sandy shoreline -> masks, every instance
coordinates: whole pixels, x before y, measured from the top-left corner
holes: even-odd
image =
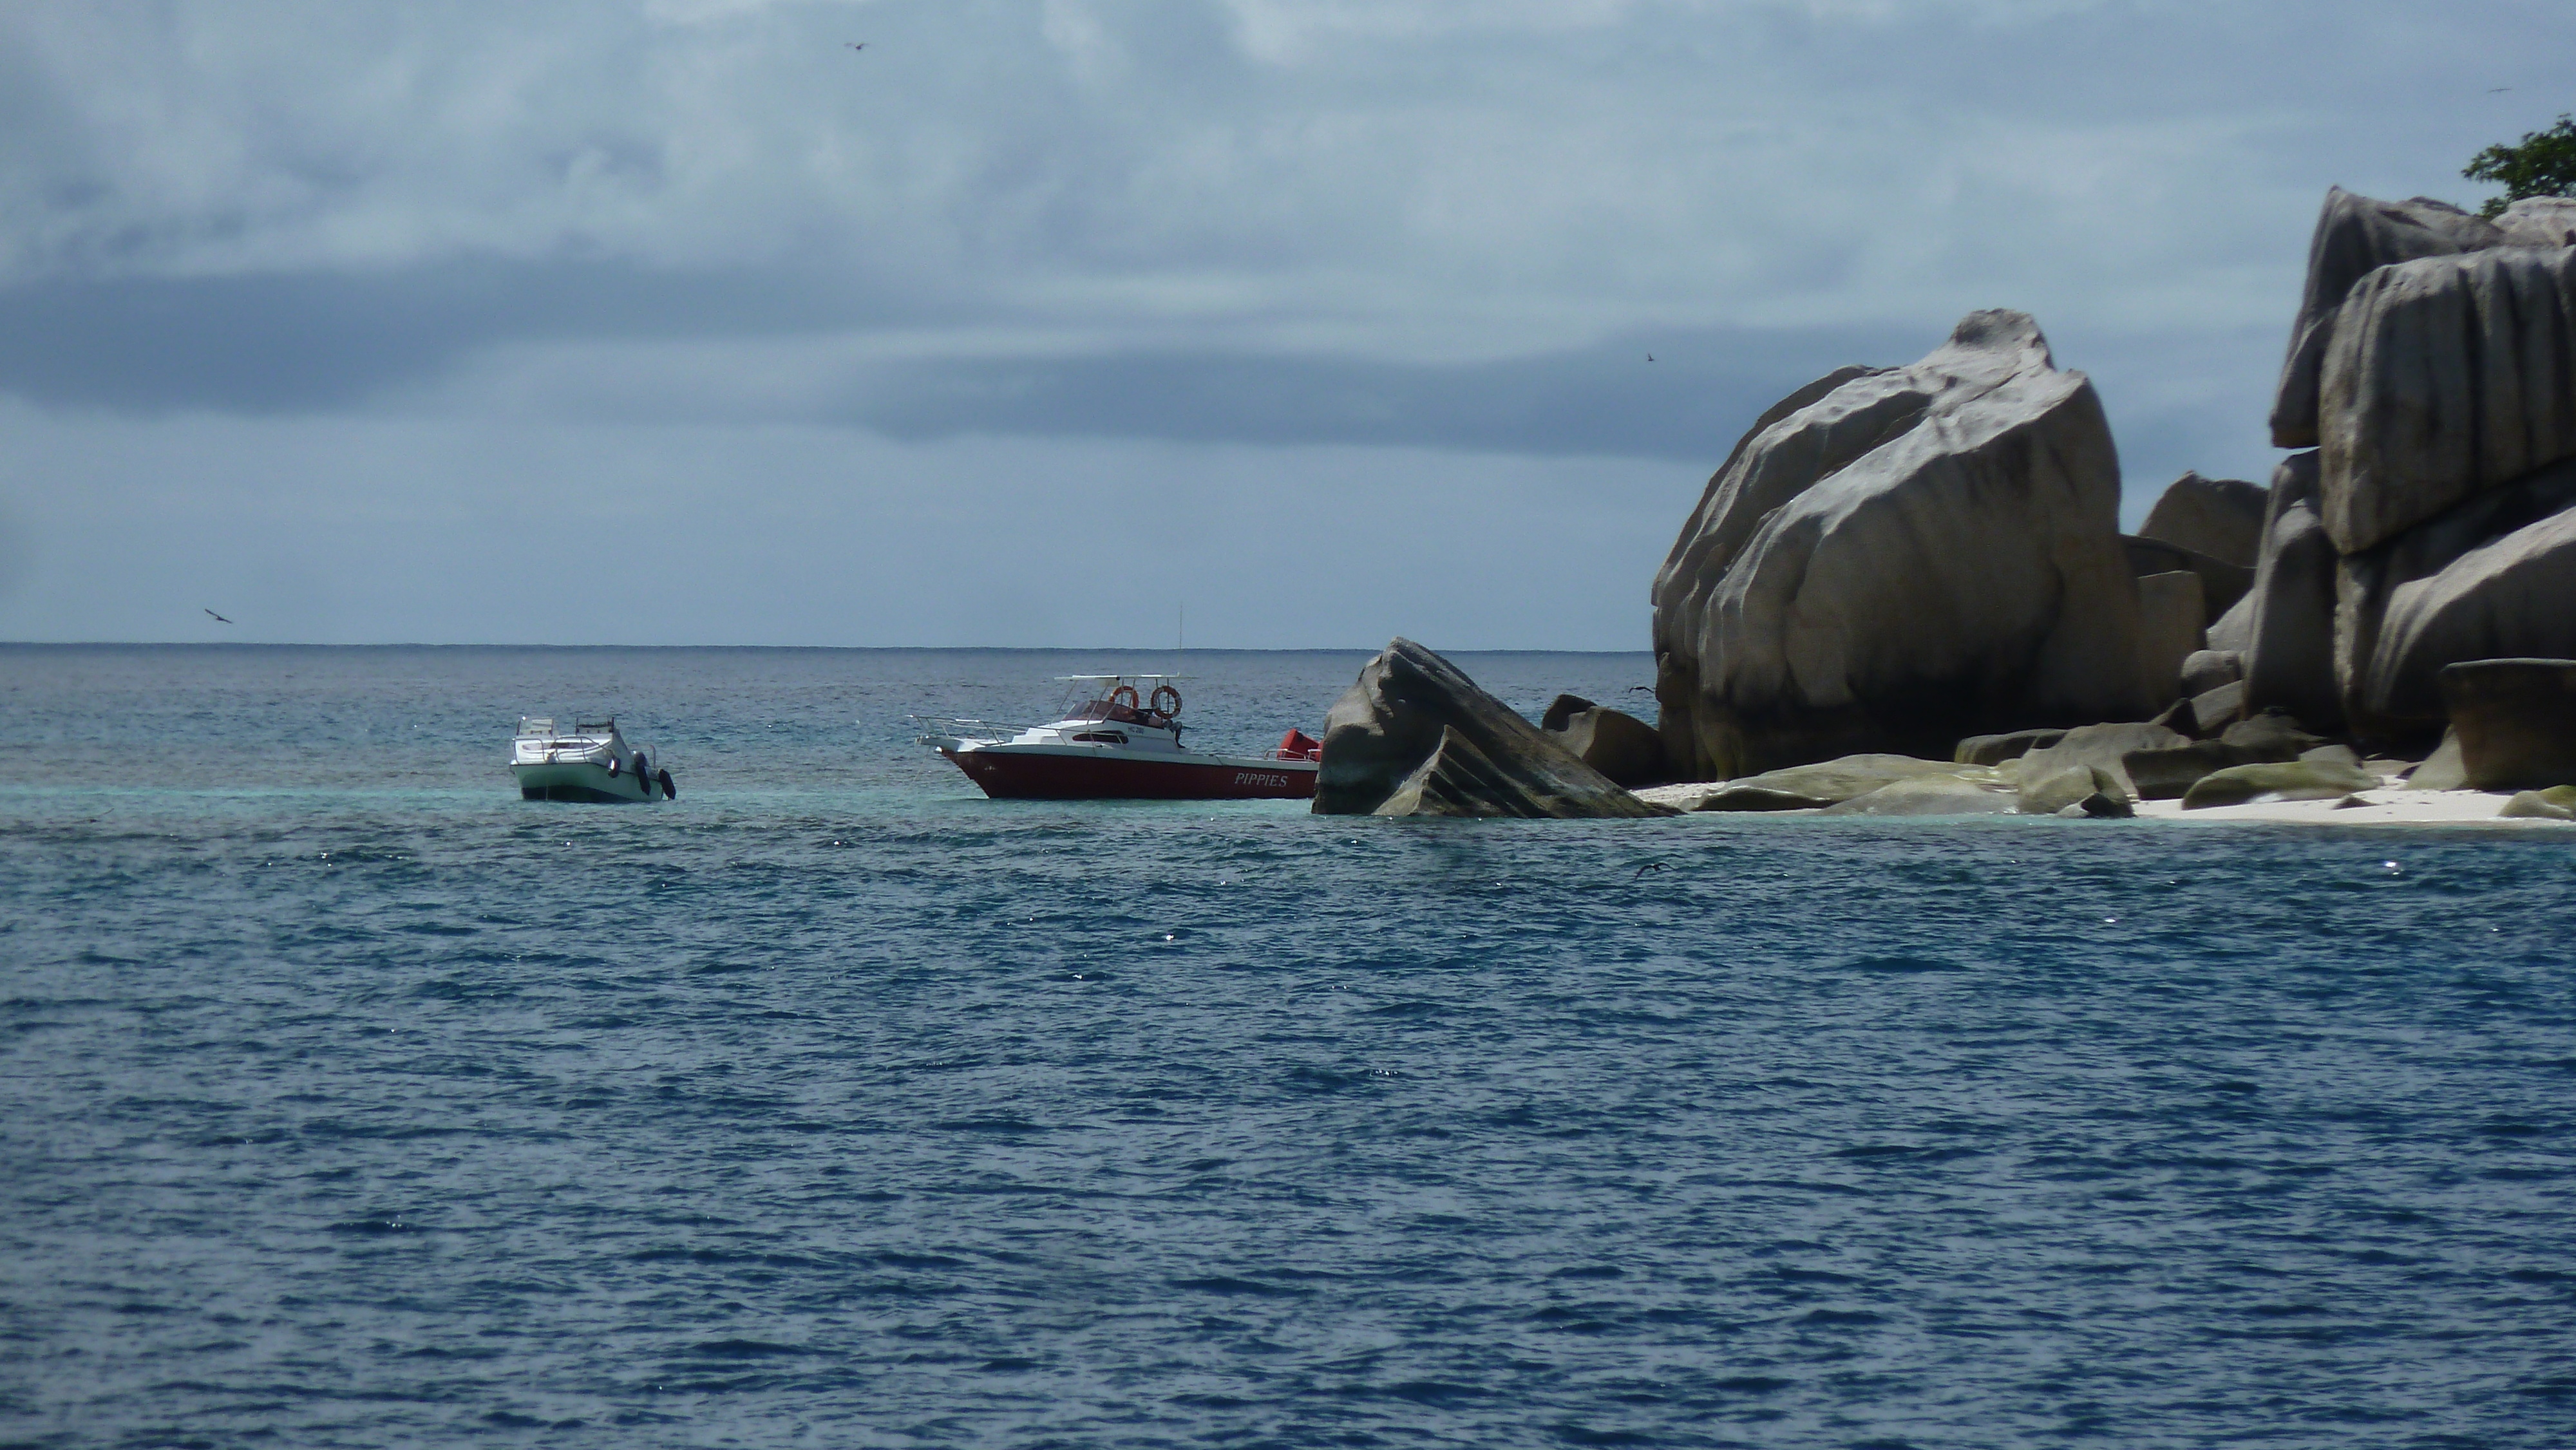
[[[2136,818],[2190,824],[2279,823],[2337,826],[2390,825],[2454,826],[2473,825],[2515,829],[2569,829],[2576,823],[2543,819],[2498,817],[2513,792],[2409,790],[2401,786],[2370,790],[2348,798],[2361,804],[2346,804],[2344,800],[2278,800],[2184,811],[2180,800],[2153,800],[2136,803]],[[1643,798],[1687,810],[1717,787],[1706,783],[1645,788],[1637,792]],[[1783,816],[1814,817],[1819,811],[1775,812]]]

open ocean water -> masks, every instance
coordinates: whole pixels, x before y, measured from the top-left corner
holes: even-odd
[[[2567,1446],[2576,1443],[2576,834],[2029,821],[1398,822],[1310,817],[1300,804],[998,804],[912,742],[906,712],[1033,716],[1072,669],[1163,667],[1161,655],[919,651],[4,647],[0,668],[0,1443],[33,1446]],[[681,799],[646,808],[520,802],[501,762],[517,715],[610,708],[674,770]],[[1187,661],[1194,744],[1255,746],[1319,720],[1364,654],[1200,654]],[[1559,688],[1650,710],[1644,655],[1459,655],[1478,680],[1532,714]]]

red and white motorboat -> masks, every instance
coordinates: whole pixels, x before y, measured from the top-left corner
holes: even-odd
[[[1279,747],[1264,755],[1202,754],[1181,746],[1181,696],[1169,675],[1104,675],[1063,677],[1074,687],[1059,720],[1034,726],[916,717],[925,728],[920,740],[953,762],[991,798],[1002,799],[1309,799],[1314,793],[1321,743],[1297,729],[1287,732]]]

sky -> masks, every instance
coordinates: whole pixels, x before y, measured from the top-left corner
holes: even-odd
[[[1911,363],[1977,307],[2021,308],[2101,391],[2120,450],[2129,523],[2182,471],[2267,479],[2264,419],[2324,190],[2481,201],[2466,159],[2576,108],[2576,5],[2467,0],[748,0],[18,0],[0,9],[0,640],[1168,647],[1182,618],[1197,646],[1645,649],[1652,575],[1711,472],[1763,406],[1841,363]]]

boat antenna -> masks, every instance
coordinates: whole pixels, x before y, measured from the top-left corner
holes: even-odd
[[[1185,653],[1184,649],[1186,609],[1185,601],[1176,601],[1176,634],[1174,674],[1179,676]]]

